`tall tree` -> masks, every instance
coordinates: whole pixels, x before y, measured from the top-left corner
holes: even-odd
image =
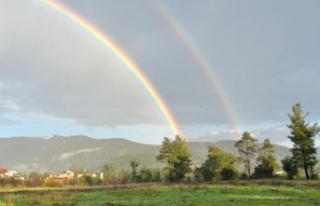
[[[201,174],[203,178],[207,181],[211,181],[214,179],[227,179],[220,176],[223,176],[227,173],[233,171],[235,175],[237,173],[236,166],[240,161],[241,161],[239,157],[234,156],[233,154],[222,151],[219,147],[215,146],[209,146],[208,148],[208,152],[207,159],[202,165],[200,169]],[[222,171],[226,171],[223,174]],[[231,179],[233,178],[232,176]]]
[[[257,162],[259,163],[257,167],[255,167],[255,177],[259,177],[261,178],[268,177],[272,177],[273,175],[274,170],[280,168],[276,161],[275,157],[274,156],[274,147],[273,145],[268,138],[266,138],[263,143],[261,148],[259,148],[259,154],[257,158]]]
[[[140,164],[141,163],[134,159],[130,161],[130,165],[132,169],[131,174],[131,178],[132,182],[137,182],[137,168]]]
[[[286,126],[291,130],[288,137],[293,144],[293,148],[291,150],[293,156],[293,160],[297,167],[303,168],[305,173],[306,179],[310,179],[310,175],[309,173],[313,174],[313,168],[317,162],[316,155],[316,150],[314,142],[315,140],[315,136],[319,133],[320,129],[317,123],[310,126],[309,123],[305,120],[308,115],[308,113],[305,114],[303,113],[300,102],[292,106],[292,114],[288,114],[291,122],[292,123]]]
[[[244,165],[247,170],[249,178],[251,175],[251,170],[252,160],[257,152],[258,151],[257,140],[251,136],[249,132],[245,131],[242,136],[240,140],[239,140],[235,143],[235,147],[238,148],[239,154],[243,157],[244,161]]]
[[[167,173],[168,180],[172,182],[178,180],[178,181],[184,178],[187,173],[191,171],[190,164],[191,166],[191,154],[186,144],[184,139],[179,135],[176,135],[174,140],[168,139],[170,138],[165,137],[162,143],[162,146],[159,151],[159,155],[157,156],[156,157],[157,161],[164,163],[166,163],[165,170]]]

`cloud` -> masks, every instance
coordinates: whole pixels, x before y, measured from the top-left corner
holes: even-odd
[[[258,139],[258,142],[261,143],[265,140],[263,139],[269,138],[273,144],[278,144],[288,146],[290,145],[290,140],[286,137],[288,136],[290,132],[288,128],[286,127],[285,123],[281,124],[277,124],[272,125],[268,126],[265,126],[261,128],[258,129],[258,126],[254,125],[249,126],[244,130],[234,129],[230,128],[224,129],[220,129],[214,130],[210,132],[202,134],[188,134],[187,137],[188,141],[202,141],[215,142],[225,140],[238,140],[241,138],[244,131],[248,131],[254,138]]]
[[[218,130],[212,131],[208,133],[202,134],[194,134],[188,135],[188,141],[201,141],[216,142],[224,140],[237,140],[242,135],[242,131],[234,129],[225,129],[223,130]]]
[[[273,4],[266,1],[258,4],[214,2],[203,2],[199,5],[188,1],[182,10],[180,4],[172,2],[163,2],[168,9],[176,18],[209,63],[212,71],[222,89],[210,88],[203,73],[199,68],[199,64],[167,24],[160,15],[145,8],[141,5],[120,1],[111,6],[106,2],[79,2],[69,3],[71,7],[111,36],[138,64],[159,91],[181,125],[187,125],[230,124],[230,115],[237,119],[239,125],[262,124],[268,122],[281,122],[286,120],[292,104],[299,102],[313,115],[313,120],[320,116],[320,99],[315,96],[319,87],[317,78],[320,74],[319,43],[320,30],[315,19],[319,19],[318,5],[314,6],[307,2],[300,6],[293,3],[288,10],[286,3]],[[167,123],[153,100],[138,80],[112,53],[81,28],[62,15],[43,4],[36,1],[22,2],[14,0],[1,3],[0,10],[0,96],[0,113],[11,112],[20,115],[42,116],[72,120],[76,123],[94,127],[110,127],[128,125],[163,125]],[[234,138],[238,133],[232,131],[224,130],[220,132],[197,134],[192,139],[209,140]],[[262,135],[273,134],[281,139],[284,131],[270,128],[264,131],[252,130]],[[232,108],[226,108],[225,101],[229,101]],[[301,15],[295,15],[298,9]]]
[[[0,126],[16,125],[20,124],[20,122],[18,121],[13,120],[9,119],[6,119],[0,118]]]
[[[73,151],[66,153],[61,154],[59,157],[60,160],[63,161],[77,155],[85,153],[90,153],[95,152],[101,150],[101,148],[97,148],[99,147],[95,148],[82,149],[74,151]]]
[[[165,121],[154,101],[136,78],[122,62],[100,43],[81,28],[43,4],[20,3],[16,1],[11,1],[1,6],[1,13],[7,17],[0,20],[0,24],[5,26],[1,29],[0,50],[0,67],[1,97],[0,106],[3,112],[13,110],[17,113],[23,115],[51,116],[56,118],[73,119],[78,123],[93,126],[110,126],[148,123],[153,124],[163,124]]]
[[[272,143],[280,144],[284,144],[287,145],[290,141],[287,136],[290,134],[290,130],[287,128],[285,124],[280,124],[271,127],[259,130],[254,132],[255,137],[259,139],[259,142],[263,142],[264,139],[268,138],[270,139]]]

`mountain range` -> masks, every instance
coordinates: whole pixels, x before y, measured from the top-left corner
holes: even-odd
[[[48,171],[56,172],[63,171],[74,167],[81,168],[85,168],[91,170],[99,170],[105,164],[112,164],[118,169],[125,168],[130,169],[130,160],[135,159],[141,163],[140,165],[144,165],[148,167],[159,167],[164,166],[157,162],[155,158],[159,151],[161,145],[150,145],[134,142],[124,139],[119,138],[107,139],[95,139],[90,137],[77,135],[79,136],[54,136],[50,138],[18,137],[4,138],[0,138],[0,167],[11,169],[27,173],[33,171],[43,172]],[[235,141],[227,140],[213,143],[211,142],[187,142],[188,146],[192,153],[194,164],[199,165],[205,161],[208,153],[207,147],[211,145],[215,145],[219,147],[224,151],[238,155],[238,150],[234,147]],[[287,147],[278,145],[274,145],[275,151],[275,156],[278,162],[290,153]],[[320,159],[319,154],[317,159]]]

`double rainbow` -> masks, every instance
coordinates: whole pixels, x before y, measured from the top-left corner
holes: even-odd
[[[154,11],[163,19],[179,41],[181,41],[182,45],[186,48],[186,50],[198,66],[197,68],[206,80],[211,89],[211,92],[215,97],[218,92],[219,97],[218,100],[225,113],[226,117],[233,128],[236,129],[238,123],[236,114],[235,110],[231,104],[230,98],[220,82],[218,77],[214,69],[210,64],[201,51],[195,42],[186,31],[179,21],[170,13],[164,4],[159,1],[153,0],[148,0],[147,2]]]

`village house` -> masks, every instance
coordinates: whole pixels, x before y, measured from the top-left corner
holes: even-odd
[[[78,173],[77,178],[80,178],[86,175],[86,176],[90,176],[94,178],[98,178],[103,179],[103,172],[98,172],[100,171],[92,173],[79,174]]]
[[[5,177],[5,173],[9,170],[5,168],[0,168],[0,178],[4,178]]]
[[[48,178],[48,179],[56,181],[65,181],[74,179],[74,172],[69,170],[63,173],[60,173],[50,174]]]
[[[15,170],[8,170],[5,172],[5,176],[8,177],[17,177],[18,176],[18,172]]]

